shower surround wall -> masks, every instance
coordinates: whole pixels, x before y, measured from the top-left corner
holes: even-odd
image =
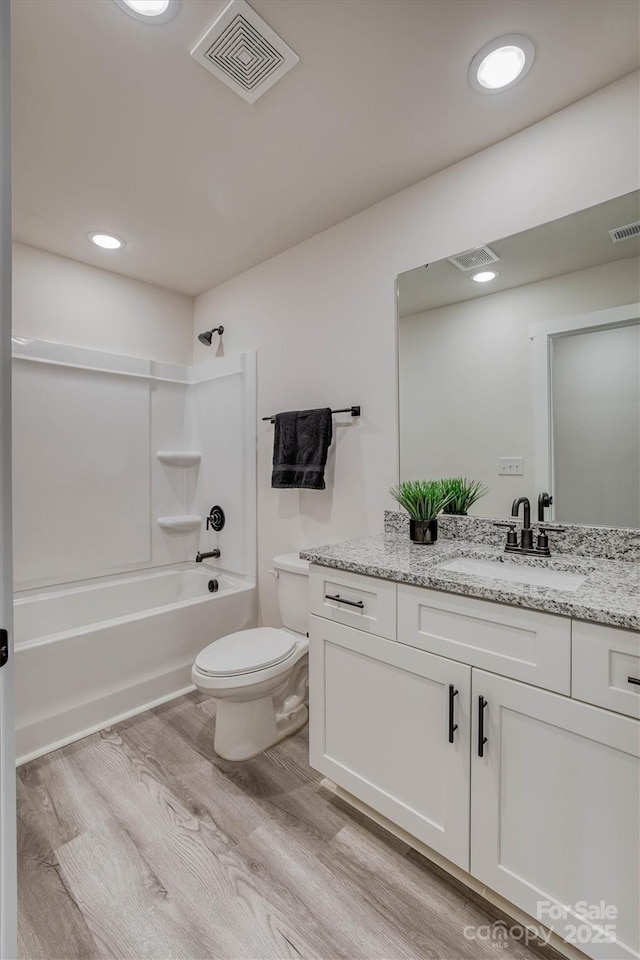
[[[16,591],[37,588],[195,559],[197,550],[222,549],[221,565],[230,572],[255,576],[255,355],[251,353],[212,359],[195,369],[20,338],[14,345],[14,559]],[[226,528],[218,535],[204,530],[204,518],[218,502],[228,515]],[[161,461],[156,454],[163,452],[199,451],[202,459],[187,467]],[[193,529],[180,533],[157,523],[160,518],[193,517]]]
[[[191,689],[191,666],[198,651],[223,635],[256,625],[255,446],[255,353],[210,359],[197,369],[16,337],[14,341],[14,558],[16,601],[16,723],[19,760],[24,761]],[[206,531],[204,519],[214,504],[221,504],[228,520],[222,532]],[[196,552],[218,547],[222,554],[218,561],[195,563]],[[220,580],[218,593],[206,589],[212,578]],[[184,452],[200,455],[179,462]]]

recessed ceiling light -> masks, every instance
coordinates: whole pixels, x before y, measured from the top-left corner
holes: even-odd
[[[120,238],[114,235],[99,232],[96,232],[88,234],[88,238],[91,242],[100,247],[107,250],[115,250],[124,247],[124,241]]]
[[[474,274],[471,278],[474,281],[480,283],[485,283],[490,281],[494,279],[499,275],[497,271],[482,271]]]
[[[486,44],[474,57],[469,68],[469,80],[474,89],[483,93],[496,93],[510,88],[526,76],[533,64],[535,51],[532,41],[521,35],[506,35]]]
[[[179,0],[115,0],[115,3],[130,15],[136,19],[155,24],[166,22],[174,17],[177,12]]]

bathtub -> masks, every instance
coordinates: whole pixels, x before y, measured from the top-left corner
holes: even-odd
[[[189,675],[194,658],[205,645],[229,633],[257,625],[257,602],[255,580],[191,562],[165,568],[17,594],[14,605],[16,728],[18,760],[19,764],[193,689]],[[211,579],[218,580],[218,592],[208,591]]]

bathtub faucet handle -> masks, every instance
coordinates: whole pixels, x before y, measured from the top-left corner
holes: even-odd
[[[201,562],[205,559],[212,558],[218,559],[221,555],[220,550],[217,548],[211,551],[202,553],[199,550],[196,557],[196,562]]]

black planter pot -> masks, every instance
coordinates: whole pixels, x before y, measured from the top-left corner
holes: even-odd
[[[412,542],[423,545],[432,544],[437,541],[438,533],[438,524],[437,519],[427,521],[410,519],[410,538]]]

